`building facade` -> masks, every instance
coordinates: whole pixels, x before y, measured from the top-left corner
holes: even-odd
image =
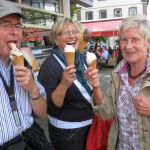
[[[69,17],[70,19],[70,6],[73,4],[79,4],[85,7],[90,7],[94,4],[92,0],[8,0],[13,3],[14,3],[20,7],[22,12],[26,17],[23,21],[24,26],[25,24],[25,28],[23,32],[23,37],[22,46],[29,47],[31,47],[32,52],[35,56],[37,60],[40,66],[48,54],[46,53],[50,50],[49,46],[49,34],[52,26],[57,17]]]
[[[8,0],[17,4],[21,8],[22,12],[26,17],[28,19],[23,20],[23,22],[25,26],[25,36],[24,40],[26,43],[26,41],[30,42],[39,41],[43,39],[43,37],[47,37],[52,26],[54,22],[57,17],[70,17],[70,6],[75,3],[75,4],[79,4],[83,6],[88,7],[92,6],[93,4],[92,0]]]
[[[109,37],[107,42],[106,45],[106,46],[114,48],[115,44],[114,43],[114,38],[116,41],[117,31],[119,26],[122,20],[127,17],[138,14],[142,14],[147,15],[147,8],[148,0],[93,0],[93,7],[86,8],[86,7],[81,6],[80,9],[79,13],[77,16],[77,20],[79,21],[87,28],[91,31],[93,38],[96,37]]]

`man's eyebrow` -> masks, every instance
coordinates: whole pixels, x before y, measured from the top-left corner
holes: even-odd
[[[0,23],[11,23],[11,21],[9,20],[1,20]],[[16,24],[23,24],[21,22],[17,22]]]
[[[12,21],[6,20],[1,20],[0,22],[10,22]]]

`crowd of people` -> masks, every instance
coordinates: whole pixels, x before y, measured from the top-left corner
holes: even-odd
[[[149,140],[150,136],[150,105],[149,90],[150,85],[149,81],[150,65],[150,55],[149,51],[150,45],[150,24],[144,16],[134,16],[124,19],[119,27],[118,36],[120,40],[120,50],[122,55],[122,59],[112,73],[112,78],[106,94],[101,90],[101,86],[99,78],[99,70],[88,66],[85,60],[86,55],[78,51],[80,39],[80,34],[79,24],[68,18],[58,18],[55,22],[51,30],[51,38],[54,44],[51,54],[45,60],[40,69],[37,78],[28,62],[24,65],[14,64],[10,56],[12,52],[21,47],[22,35],[23,27],[22,20],[25,16],[21,14],[19,7],[9,2],[1,0],[0,9],[0,90],[0,150],[86,150],[86,143],[89,131],[95,113],[100,119],[107,120],[112,120],[112,124],[109,133],[107,150],[150,150],[150,144]],[[74,64],[68,65],[66,60],[65,49],[66,45],[71,45],[75,50],[75,60]],[[43,130],[35,121],[36,117],[41,119],[48,117],[48,125],[50,142],[45,136]],[[102,46],[102,53],[97,49],[98,55],[104,59],[108,59],[112,55],[118,56],[118,52],[109,48]]]
[[[115,63],[114,61],[114,64],[118,64],[118,62],[123,58],[121,57],[120,56],[120,48],[119,46],[115,46],[113,50],[111,47],[106,48],[108,47],[104,46],[100,47],[98,43],[96,41],[95,45],[94,43],[90,41],[85,49],[85,55],[87,51],[94,53],[95,53],[95,54],[97,57],[97,65],[98,63],[97,68],[101,69],[100,68],[104,65],[104,66],[108,66],[108,60],[110,59],[114,59]]]

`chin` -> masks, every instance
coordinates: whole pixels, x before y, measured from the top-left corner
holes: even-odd
[[[131,59],[127,59],[127,62],[130,64],[140,62],[137,60]]]

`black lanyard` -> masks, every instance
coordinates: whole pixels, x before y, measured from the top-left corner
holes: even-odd
[[[14,92],[14,77],[13,68],[11,65],[10,74],[10,86],[7,85],[6,81],[5,81],[3,76],[2,75],[0,71],[0,76],[2,80],[4,86],[9,97],[11,107],[13,111],[16,111],[17,107],[16,109],[16,104]]]
[[[18,128],[21,127],[21,124],[17,108],[16,100],[15,100],[14,85],[14,77],[13,68],[11,65],[10,72],[10,86],[8,86],[4,78],[1,73],[0,71],[0,76],[2,80],[4,86],[8,95],[10,103],[10,105],[12,109],[14,117],[16,124],[16,125]]]

